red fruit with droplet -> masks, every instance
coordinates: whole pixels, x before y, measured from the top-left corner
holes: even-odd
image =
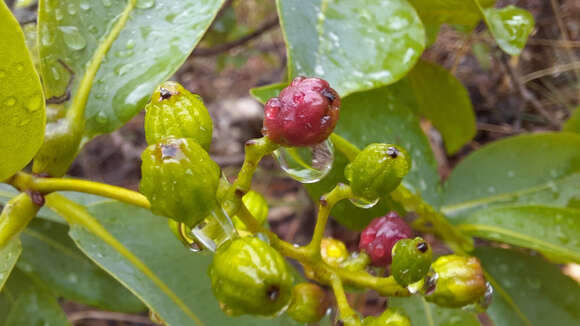
[[[392,260],[392,249],[397,241],[407,238],[411,238],[413,233],[409,226],[402,220],[396,212],[390,212],[385,216],[376,218],[362,231],[359,245],[359,249],[366,252],[371,258],[372,265],[379,266],[386,266],[390,264]]]
[[[339,118],[340,98],[337,92],[329,86],[328,82],[319,78],[296,77],[291,84],[280,92],[279,97],[271,98],[265,105],[265,115],[262,133],[276,143],[285,146],[291,146],[295,147],[316,145],[327,139],[333,131]]]

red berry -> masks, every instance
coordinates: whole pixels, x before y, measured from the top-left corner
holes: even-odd
[[[371,258],[372,265],[379,266],[386,266],[390,264],[392,260],[392,249],[396,242],[403,239],[412,237],[412,231],[408,225],[402,220],[396,212],[390,212],[385,216],[376,218],[362,231],[359,245],[359,249],[366,252]]]
[[[279,97],[271,98],[265,105],[265,115],[262,133],[276,143],[281,145],[294,147],[315,145],[327,139],[334,129],[339,118],[340,99],[338,94],[325,80],[317,78],[296,77],[291,84],[280,92]]]

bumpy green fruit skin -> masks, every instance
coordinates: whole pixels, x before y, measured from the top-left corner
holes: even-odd
[[[349,181],[354,195],[361,198],[372,201],[393,191],[401,182],[403,178],[409,171],[411,167],[411,160],[409,154],[402,148],[395,145],[374,143],[369,145],[357,155],[355,159],[345,168],[345,176]]]
[[[220,175],[220,168],[210,157],[206,151],[192,139],[180,138],[166,138],[158,143],[147,147],[142,156],[142,179],[140,185],[140,191],[151,201],[151,209],[153,213],[171,218],[192,227],[208,216],[211,211],[217,206],[216,193]]]
[[[219,247],[210,266],[209,271],[213,293],[218,300],[223,311],[227,314],[233,316],[248,314],[267,316],[275,316],[283,312],[290,302],[292,291],[293,277],[282,255],[265,242],[255,237],[242,237],[230,241]]]
[[[311,283],[301,283],[294,286],[292,293],[292,301],[286,313],[294,320],[301,323],[316,323],[324,316],[328,307],[328,302],[325,291],[318,285]]]
[[[200,97],[191,93],[178,83],[169,81],[158,86],[152,96],[151,101],[146,105],[145,128],[146,139],[149,144],[154,144],[165,138],[171,137],[176,138],[190,138],[194,140],[207,150],[208,150],[211,143],[213,126],[209,113]]]
[[[391,308],[386,310],[378,317],[371,316],[364,319],[363,324],[365,326],[411,326],[411,323],[408,317],[399,309]]]
[[[267,219],[269,208],[266,199],[259,193],[251,190],[243,196],[242,200],[244,204],[256,219],[260,225],[264,225]],[[238,231],[248,231],[247,227],[236,215],[232,220],[233,224]]]
[[[478,259],[474,257],[466,257],[455,255],[441,256],[433,263],[431,267],[438,276],[434,290],[424,296],[426,300],[437,304],[444,307],[457,308],[476,302],[485,294],[486,288],[486,282],[482,268]]]
[[[404,287],[423,279],[429,270],[432,258],[432,250],[428,243],[418,236],[414,239],[403,239],[398,241],[392,249],[392,259],[391,272],[397,282]]]

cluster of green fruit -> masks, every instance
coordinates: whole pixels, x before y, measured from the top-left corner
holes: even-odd
[[[201,99],[172,81],[159,85],[146,109],[145,131],[149,147],[143,152],[141,191],[149,199],[153,213],[171,218],[170,223],[177,236],[188,245],[197,242],[191,230],[207,219],[213,212],[222,210],[222,201],[230,184],[222,179],[220,168],[210,157],[207,151],[211,142],[212,121]],[[316,271],[311,261],[301,261],[306,276],[314,282],[294,284],[294,274],[282,254],[261,237],[252,234],[244,223],[234,216],[233,224],[237,230],[233,236],[218,244],[209,270],[213,291],[224,312],[233,316],[245,314],[275,316],[286,313],[298,322],[310,323],[318,321],[327,313],[330,303],[322,286],[329,285],[329,278]],[[375,267],[385,269],[390,266],[390,273],[401,287],[420,292],[428,301],[447,307],[460,307],[476,303],[485,296],[487,285],[477,258],[452,255],[440,257],[432,263],[432,251],[430,245],[420,237],[413,237],[413,232],[394,211],[372,221],[361,234],[358,252],[350,254],[343,243],[336,239],[324,238],[320,244],[319,263],[332,268],[363,272]],[[332,132],[338,120],[340,101],[338,94],[322,79],[299,77],[265,106],[264,136],[279,146],[311,146],[327,139]],[[411,163],[409,156],[403,148],[388,144],[371,144],[359,153],[346,169],[344,174],[350,183],[349,190],[353,198],[371,202],[396,189],[410,169]],[[409,319],[401,311],[390,308],[378,317],[367,317],[361,321],[358,317],[341,318],[342,323],[349,325],[410,325]],[[244,203],[259,225],[265,222],[267,213],[261,204],[252,204],[264,200],[258,193],[249,192],[243,194]]]

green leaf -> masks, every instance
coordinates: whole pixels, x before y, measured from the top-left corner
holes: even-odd
[[[474,0],[408,0],[416,9],[424,23],[436,23],[441,24],[443,23],[461,25],[472,27],[476,25],[483,18],[479,9]],[[485,8],[492,6],[495,2],[495,0],[480,0],[480,4]]]
[[[529,35],[532,31],[534,27],[534,18],[531,13],[526,10],[511,5],[500,9],[490,8],[484,10],[485,20],[494,38],[502,50],[511,55],[519,55],[526,43]]]
[[[565,121],[563,125],[562,128],[563,131],[570,132],[580,133],[580,106],[573,111],[571,115],[566,122]]]
[[[40,80],[34,68],[31,57],[26,46],[24,35],[17,21],[3,0],[0,4],[0,50],[0,112],[2,116],[0,120],[0,175],[0,181],[4,180],[27,165],[42,144],[46,119],[44,100]]]
[[[23,272],[16,270],[11,276],[4,290],[0,295],[1,308],[0,323],[3,322],[5,326],[20,325],[42,325],[61,326],[70,325],[56,298],[35,283],[34,280],[26,276]]]
[[[346,0],[317,0],[277,0],[278,11],[288,50],[288,70],[290,79],[300,75],[323,77],[343,96],[358,91],[366,90],[391,84],[403,77],[413,66],[425,48],[425,32],[417,14],[411,5],[405,0],[368,0],[362,5],[356,1]]]
[[[580,210],[543,206],[512,206],[479,210],[463,219],[458,226],[460,230],[470,235],[511,244],[532,249],[546,253],[553,257],[558,257],[566,261],[580,262],[580,214]]]
[[[173,74],[189,55],[204,33],[225,0],[188,0],[180,1],[166,0],[88,1],[76,0],[66,1],[42,0],[39,4],[39,30],[42,73],[47,97],[63,96],[66,92],[67,86],[71,80],[72,109],[81,110],[85,103],[86,135],[90,137],[100,133],[110,132],[121,126],[142,109],[149,96],[157,85]],[[69,69],[75,74],[70,76]]]
[[[398,307],[403,309],[411,319],[411,324],[419,326],[455,325],[468,326],[481,326],[475,314],[459,309],[452,309],[440,307],[435,304],[427,302],[419,295],[415,295],[408,298],[390,298],[388,302],[390,307]]]
[[[458,220],[458,215],[466,215],[477,209],[519,204],[540,205],[580,208],[580,151],[580,135],[569,133],[544,133],[517,136],[508,138],[489,144],[474,152],[457,165],[448,179],[444,189],[444,205],[440,210],[453,220]]]
[[[19,238],[16,238],[9,241],[4,247],[0,248],[0,290],[1,292],[13,269],[16,264],[21,253],[22,249],[21,243]]]
[[[491,277],[489,279],[494,287],[494,297],[491,305],[487,311],[495,326],[546,325],[571,326],[580,324],[580,286],[577,282],[562,274],[559,267],[548,263],[538,256],[532,256],[505,249],[486,247],[478,247],[474,253],[481,259],[484,268]]]
[[[441,133],[445,141],[445,146],[448,153],[454,153],[473,138],[476,132],[475,116],[469,95],[464,86],[448,71],[439,65],[421,60],[407,76],[412,86],[417,104],[417,114],[421,115],[433,122],[433,124]]]
[[[430,203],[437,204],[439,200],[439,176],[437,170],[437,165],[429,144],[419,125],[419,120],[404,100],[407,96],[404,89],[397,85],[364,92],[356,93],[343,98],[341,112],[341,116],[335,132],[362,149],[367,145],[374,142],[380,142],[397,144],[405,148],[411,155],[413,161],[410,173],[405,177],[403,182],[419,193]],[[347,201],[341,202],[332,209],[332,216],[342,224],[352,229],[362,229],[374,218],[385,214],[392,209],[402,211],[401,207],[393,203],[387,196],[378,205],[371,209],[359,209]],[[339,182],[347,183],[344,174],[344,169],[348,161],[342,154],[335,150],[335,159],[332,170],[327,177],[315,184],[306,185],[307,190],[313,199],[317,201],[323,194],[329,191]]]
[[[263,104],[267,103],[267,100],[273,97],[277,97],[282,89],[286,87],[289,83],[278,83],[276,84],[272,84],[260,87],[250,89],[250,94],[257,100]]]
[[[149,211],[113,201],[91,205],[88,210],[103,226],[129,250],[135,254],[154,274],[160,280],[169,287],[164,291],[154,281],[118,252],[93,234],[78,225],[72,225],[70,235],[83,252],[122,283],[139,297],[169,325],[241,325],[275,325],[280,319],[268,320],[249,317],[229,318],[222,313],[211,291],[207,269],[211,260],[211,256],[193,253],[187,250],[171,232],[166,219],[153,215]],[[296,324],[285,320],[288,325]]]
[[[74,243],[68,236],[68,227],[64,225],[42,220],[36,220],[22,233],[23,254],[18,263],[18,267],[53,291],[58,295],[74,301],[112,311],[118,311],[132,313],[144,311],[145,307],[139,300],[106,273],[100,269],[81,252],[77,249]]]

